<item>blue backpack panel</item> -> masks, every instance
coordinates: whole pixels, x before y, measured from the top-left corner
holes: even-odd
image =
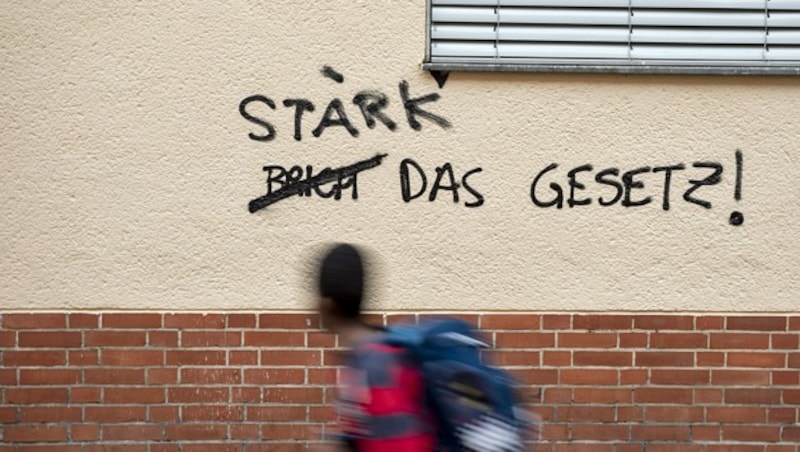
[[[438,449],[453,452],[501,452],[522,451],[524,447],[523,440],[527,422],[520,413],[513,379],[507,372],[484,363],[479,350],[490,346],[481,341],[469,323],[453,318],[443,318],[419,323],[390,326],[384,338],[384,343],[407,348],[417,363],[425,381],[428,403],[438,422]]]

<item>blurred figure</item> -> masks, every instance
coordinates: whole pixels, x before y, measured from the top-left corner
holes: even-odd
[[[422,376],[404,348],[381,343],[383,328],[366,324],[362,317],[362,302],[366,278],[365,265],[361,251],[350,244],[338,244],[327,250],[321,259],[318,276],[318,308],[324,327],[339,337],[340,344],[348,349],[341,377],[338,408],[341,425],[340,450],[367,452],[429,452],[435,450],[436,437],[434,418],[426,407],[424,386]]]

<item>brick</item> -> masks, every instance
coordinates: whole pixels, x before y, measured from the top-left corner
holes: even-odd
[[[692,330],[694,327],[694,317],[690,316],[666,315],[642,315],[633,318],[633,328],[641,330]]]
[[[725,353],[721,352],[698,352],[696,358],[698,367],[723,367],[725,364]]]
[[[648,423],[668,423],[672,424],[683,423],[695,423],[704,421],[704,410],[702,407],[680,406],[647,406],[645,410],[645,416]]]
[[[658,440],[663,441],[679,441],[684,442],[689,441],[691,432],[688,425],[633,425],[631,432],[631,436],[633,440],[637,440],[654,441]]]
[[[322,352],[315,350],[308,350],[303,349],[299,350],[262,350],[260,356],[260,364],[266,366],[318,366],[322,364]]]
[[[70,437],[72,441],[85,442],[97,441],[100,436],[100,427],[96,424],[87,424],[72,425],[70,427]]]
[[[5,348],[14,348],[16,345],[16,341],[17,335],[15,331],[0,331],[0,347]]]
[[[587,315],[577,315],[573,316],[573,329],[578,330],[629,330],[632,328],[633,318],[627,315],[604,315],[591,314]]]
[[[85,346],[92,347],[133,347],[146,345],[147,336],[145,332],[141,331],[117,331],[99,330],[97,331],[89,331],[85,333]]]
[[[109,385],[143,385],[145,382],[145,370],[141,368],[104,368],[84,369],[84,380],[86,384]]]
[[[70,391],[69,399],[70,403],[76,404],[95,403],[99,403],[102,398],[102,392],[101,388],[93,387],[73,387]]]
[[[555,333],[532,333],[510,332],[500,332],[495,334],[495,348],[506,348],[523,349],[530,348],[535,349],[555,347]]]
[[[131,329],[154,329],[162,327],[162,315],[155,313],[104,313],[101,318],[102,328]]]
[[[21,385],[71,385],[81,383],[81,374],[80,370],[74,369],[58,369],[38,368],[36,369],[21,369],[19,375],[19,380]]]
[[[542,352],[527,350],[485,350],[483,355],[488,362],[498,366],[537,366],[540,361],[540,356],[548,351]],[[570,359],[569,352],[567,352],[567,359]],[[567,365],[570,363],[567,360]]]
[[[788,355],[788,361],[787,363],[788,367],[797,369],[800,368],[800,353],[792,353]]]
[[[783,424],[792,425],[797,424],[798,420],[798,408],[785,408],[771,407],[768,411],[768,417],[767,422],[771,424]]]
[[[633,352],[595,351],[575,351],[573,354],[573,364],[576,366],[582,366],[586,367],[593,366],[616,367],[627,367],[631,366],[633,358]]]
[[[711,382],[713,385],[726,386],[765,386],[770,384],[770,372],[758,370],[734,370],[714,369],[711,374]]]
[[[727,355],[727,365],[731,367],[748,367],[771,368],[781,368],[786,366],[786,355],[782,353],[756,352],[752,353],[744,352],[729,352]]]
[[[800,316],[796,317],[790,317],[789,320],[789,330],[794,331],[800,330]]]
[[[307,387],[265,387],[263,393],[263,401],[266,403],[295,404],[318,404],[323,402],[323,394],[321,388]]]
[[[180,380],[182,384],[198,384],[203,385],[226,384],[240,384],[242,381],[242,370],[230,368],[184,368],[180,370]]]
[[[771,371],[772,378],[771,385],[780,386],[795,386],[800,385],[800,371],[792,370],[787,371]]]
[[[257,318],[255,314],[227,314],[227,328],[255,328],[257,325]]]
[[[649,348],[664,349],[703,349],[708,347],[708,338],[706,334],[702,333],[652,333],[650,336]]]
[[[796,426],[790,427],[784,427],[783,429],[782,440],[789,442],[800,443],[800,427]]]
[[[172,423],[180,422],[180,408],[175,405],[164,405],[160,406],[151,406],[148,410],[148,421],[157,423],[161,422]]]
[[[224,403],[230,400],[228,387],[196,387],[182,386],[168,389],[168,397],[170,403]]]
[[[244,452],[246,446],[248,451],[252,449],[252,447],[239,444],[234,444],[219,442],[199,442],[197,443],[189,443],[184,445],[181,452]],[[204,441],[212,441],[215,439],[207,439]],[[215,440],[219,441],[220,439]]]
[[[644,333],[619,333],[619,348],[646,348],[648,345],[648,334]]]
[[[720,316],[700,316],[695,319],[696,329],[702,331],[720,330],[724,329],[725,323],[725,318]]]
[[[631,389],[599,388],[574,388],[572,399],[574,403],[585,404],[607,404],[611,405],[628,404],[632,403],[633,399],[633,393]]]
[[[3,364],[8,367],[48,366],[62,366],[66,364],[66,354],[64,350],[31,350],[19,351],[12,350],[3,352]]]
[[[710,372],[707,370],[684,370],[662,369],[653,369],[651,372],[651,383],[658,385],[708,385],[710,378]]]
[[[219,329],[225,327],[226,321],[224,314],[206,314],[184,313],[176,314],[165,314],[163,319],[164,323],[164,328],[189,329]]]
[[[776,349],[780,349],[795,350],[800,348],[800,334],[771,334],[771,348]]]
[[[723,390],[715,388],[696,388],[694,391],[694,404],[718,404],[722,403],[723,399]]]
[[[306,341],[308,347],[314,347],[329,348],[336,347],[337,343],[336,336],[332,334],[317,332],[306,332]]]
[[[727,322],[726,329],[729,330],[767,331],[787,331],[787,317],[749,316],[743,316],[741,317],[728,317]]]
[[[692,393],[691,389],[666,388],[636,388],[634,391],[634,400],[636,403],[669,404],[683,404],[688,405],[692,403]]]
[[[765,349],[769,348],[770,338],[768,334],[750,333],[711,333],[711,349]]]
[[[163,427],[159,425],[149,424],[136,424],[129,423],[121,425],[102,425],[102,437],[104,441],[158,441],[164,439]]]
[[[339,380],[337,377],[337,370],[334,368],[320,368],[318,369],[310,368],[306,370],[308,376],[307,379],[307,383],[312,385],[329,384],[334,384]],[[288,382],[288,384],[297,384],[293,381]],[[247,380],[247,373],[244,379]]]
[[[301,424],[287,423],[285,424],[264,424],[262,433],[265,440],[306,440],[319,438],[316,426],[308,424]]]
[[[17,442],[61,442],[66,441],[67,437],[66,427],[62,426],[51,425],[47,426],[43,425],[9,425],[4,428],[4,432],[3,441],[12,443]]]
[[[543,351],[542,354],[542,365],[546,366],[550,366],[565,367],[570,366],[572,362],[572,353],[569,351]]]
[[[135,405],[131,406],[87,406],[85,409],[85,417],[86,421],[106,424],[115,423],[121,423],[142,422],[147,420],[147,407],[140,405]]]
[[[747,404],[770,405],[775,405],[781,403],[781,391],[776,389],[759,389],[755,388],[749,389],[741,389],[733,388],[725,390],[725,403],[730,404]]]
[[[755,424],[762,424],[766,422],[767,416],[767,411],[765,408],[749,406],[722,406],[718,407],[710,406],[706,408],[707,412],[707,422],[726,424],[736,423]]]
[[[80,347],[82,339],[80,332],[64,331],[22,331],[18,333],[18,346],[22,348],[27,347],[52,348],[71,348]]]
[[[480,318],[480,323],[479,327],[482,329],[495,330],[538,330],[541,325],[541,316],[534,314],[483,314]]]
[[[788,390],[788,389],[783,391],[783,402],[786,404],[800,405],[800,389],[794,389]]]
[[[230,426],[231,434],[231,439],[250,440],[254,442],[260,438],[260,429],[259,425],[243,424],[234,424]]]
[[[615,420],[615,411],[613,407],[609,406],[583,406],[573,405],[571,406],[561,406],[557,407],[557,421],[562,422],[611,422]]]
[[[80,407],[60,406],[49,406],[45,407],[37,406],[22,406],[20,409],[20,423],[52,423],[75,422],[81,422],[82,418],[82,412]]]
[[[279,409],[268,406],[248,406],[246,412],[246,420],[249,422],[302,422],[306,420],[306,408],[302,406],[286,406]]]
[[[165,390],[161,388],[143,387],[109,387],[104,389],[104,402],[112,404],[152,404],[163,403],[166,401],[165,394]]]
[[[571,403],[572,401],[572,390],[555,387],[549,387],[544,389],[544,394],[542,398],[544,402],[548,404]]]
[[[542,316],[542,330],[557,330],[568,329],[572,328],[572,315],[547,314]]]
[[[0,368],[0,387],[5,386],[14,386],[18,384],[17,377],[17,373],[16,369],[10,368],[12,369]]]
[[[614,348],[617,346],[618,338],[616,333],[605,333],[587,332],[581,333],[563,332],[559,332],[557,338],[557,343],[559,348]]]
[[[210,421],[227,422],[241,422],[244,418],[244,409],[242,406],[220,405],[201,405],[195,406],[190,405],[182,407],[182,420],[185,422]],[[284,410],[275,410],[279,412]]]
[[[69,328],[74,329],[93,329],[99,327],[99,315],[95,314],[85,313],[69,313],[68,316],[68,324]]]
[[[260,403],[262,400],[262,391],[260,387],[235,387],[231,389],[231,403]]]
[[[151,368],[146,370],[146,383],[149,385],[161,385],[176,384],[178,381],[178,368]]]
[[[626,385],[643,385],[647,383],[648,379],[648,370],[644,369],[621,369],[619,372],[619,384]]]
[[[336,418],[336,410],[331,406],[313,406],[309,408],[308,420],[312,422],[318,422],[331,423],[335,422]]]
[[[147,445],[141,444],[108,443],[106,442],[102,444],[91,444],[85,446],[82,452],[148,452]]]
[[[102,349],[100,362],[105,366],[119,366],[126,367],[149,366],[164,366],[164,352],[160,350],[132,349]]]
[[[319,315],[315,314],[290,314],[271,313],[269,314],[259,314],[259,328],[272,329],[302,329],[317,330],[321,327]]]
[[[61,329],[66,328],[66,315],[61,313],[7,313],[2,315],[2,324],[4,329]]]
[[[93,366],[99,364],[99,351],[93,349],[89,350],[83,349],[81,350],[69,350],[67,353],[67,357],[68,365],[78,367]]]
[[[149,346],[158,347],[175,347],[178,345],[179,337],[177,331],[147,331],[148,342],[147,342]]]
[[[166,364],[169,366],[203,366],[222,365],[226,364],[226,356],[225,351],[221,350],[167,350],[166,355]]]
[[[95,452],[93,451],[85,451],[78,445],[52,444],[41,444],[34,444],[36,445],[17,444],[13,450],[15,452]],[[4,446],[0,445],[0,451],[5,452]],[[11,452],[10,448],[7,452]]]
[[[573,368],[571,369],[562,369],[560,375],[560,383],[571,385],[615,385],[618,381],[618,375],[616,370],[596,369],[583,369]]]
[[[244,334],[244,346],[251,346],[278,347],[299,347],[305,345],[305,333],[301,331],[278,332],[274,331],[246,331]]]
[[[5,392],[6,403],[18,405],[45,404],[66,404],[68,400],[68,392],[66,388],[36,387],[38,388],[8,388]]]
[[[689,367],[694,366],[694,354],[691,352],[657,352],[637,351],[635,354],[635,365],[638,367]]]
[[[634,422],[639,423],[644,422],[644,415],[645,415],[643,406],[619,406],[617,409],[617,422]]]
[[[19,407],[13,406],[0,406],[0,424],[15,423],[19,421],[17,412]]]
[[[738,426],[722,425],[722,434],[723,440],[751,442],[775,442],[781,439],[781,431],[780,427],[774,426],[758,426],[736,425]]]
[[[174,440],[190,440],[192,441],[214,439],[224,439],[228,437],[228,429],[226,425],[222,424],[175,424],[167,426],[167,439]]]
[[[250,366],[257,365],[259,360],[259,352],[255,351],[248,351],[230,350],[228,360],[229,365],[236,366]]]
[[[285,384],[303,384],[305,381],[305,369],[301,368],[258,368],[254,369],[245,369],[244,374],[244,384],[266,385]]]
[[[705,425],[692,425],[691,428],[692,436],[695,441],[704,441],[709,442],[714,441],[714,442],[718,441],[721,437],[721,429],[719,426]]]
[[[630,426],[623,425],[603,424],[575,424],[572,428],[572,440],[614,441],[627,441],[630,437]]]
[[[181,337],[181,346],[186,347],[239,347],[242,343],[242,335],[240,332],[228,331],[204,331],[183,331]]]

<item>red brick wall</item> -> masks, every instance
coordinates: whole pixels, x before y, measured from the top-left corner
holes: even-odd
[[[314,314],[259,313],[43,313],[29,314],[7,313],[0,315],[0,452],[20,451],[83,452],[106,451],[144,452],[301,451],[318,442],[325,423],[330,421],[336,358],[335,339],[321,332]],[[647,452],[682,451],[800,452],[800,315],[782,316],[512,313],[461,315],[477,323],[494,341],[493,359],[524,380],[533,409],[544,418],[543,440],[537,451]],[[371,316],[377,322],[395,322],[411,315]]]

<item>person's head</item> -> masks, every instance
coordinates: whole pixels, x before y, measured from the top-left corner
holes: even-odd
[[[328,249],[322,257],[319,267],[318,280],[319,310],[325,325],[334,330],[338,329],[342,325],[359,323],[360,321],[365,279],[364,263],[362,259],[362,254],[355,246],[348,244],[336,244]]]

